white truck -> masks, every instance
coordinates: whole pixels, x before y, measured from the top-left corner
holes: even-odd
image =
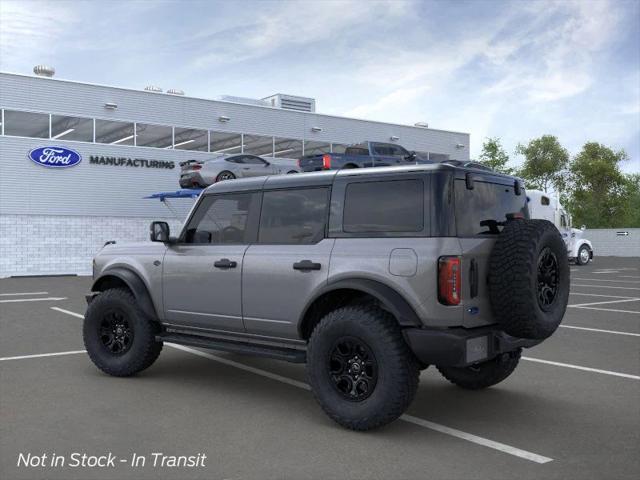
[[[549,194],[542,191],[534,190],[527,190],[527,196],[530,218],[535,219],[546,219],[553,223],[559,230],[567,247],[568,257],[574,260],[577,265],[585,265],[593,259],[594,252],[591,242],[583,237],[586,229],[583,224],[580,229],[572,228],[572,220],[570,215],[561,204],[558,199]]]

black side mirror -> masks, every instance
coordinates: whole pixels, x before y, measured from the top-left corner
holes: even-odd
[[[265,160],[265,165],[263,166],[267,167],[271,165],[271,163]]]
[[[153,242],[161,242],[165,243],[169,242],[170,230],[168,223],[163,221],[153,221],[150,226],[150,240]]]

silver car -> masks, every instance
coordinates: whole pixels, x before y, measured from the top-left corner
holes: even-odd
[[[244,154],[236,155],[221,155],[207,161],[191,160],[181,163],[180,188],[206,187],[220,181],[238,178],[254,177],[271,175],[299,173],[299,168],[295,159],[277,158],[266,159],[255,155]]]

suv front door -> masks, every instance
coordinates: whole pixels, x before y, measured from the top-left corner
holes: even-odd
[[[330,256],[335,240],[325,238],[329,199],[329,187],[301,187],[279,190],[266,190],[263,194],[262,209],[257,243],[249,247],[244,258],[242,285],[243,295],[243,318],[247,333],[276,337],[297,338],[297,324],[302,311],[312,294],[327,281]]]
[[[248,246],[255,238],[259,208],[260,195],[256,193],[230,193],[205,196],[197,206],[184,230],[178,243],[170,246],[164,258],[163,273],[163,290],[166,323],[208,330],[243,331],[241,296],[241,277],[243,257]]]

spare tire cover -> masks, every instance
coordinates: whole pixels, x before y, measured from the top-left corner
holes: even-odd
[[[489,290],[491,306],[496,320],[507,334],[517,337],[531,339],[543,339],[548,337],[559,327],[567,307],[570,287],[570,271],[566,246],[557,228],[548,220],[533,220],[517,219],[508,222],[498,237],[490,256],[489,267]]]

